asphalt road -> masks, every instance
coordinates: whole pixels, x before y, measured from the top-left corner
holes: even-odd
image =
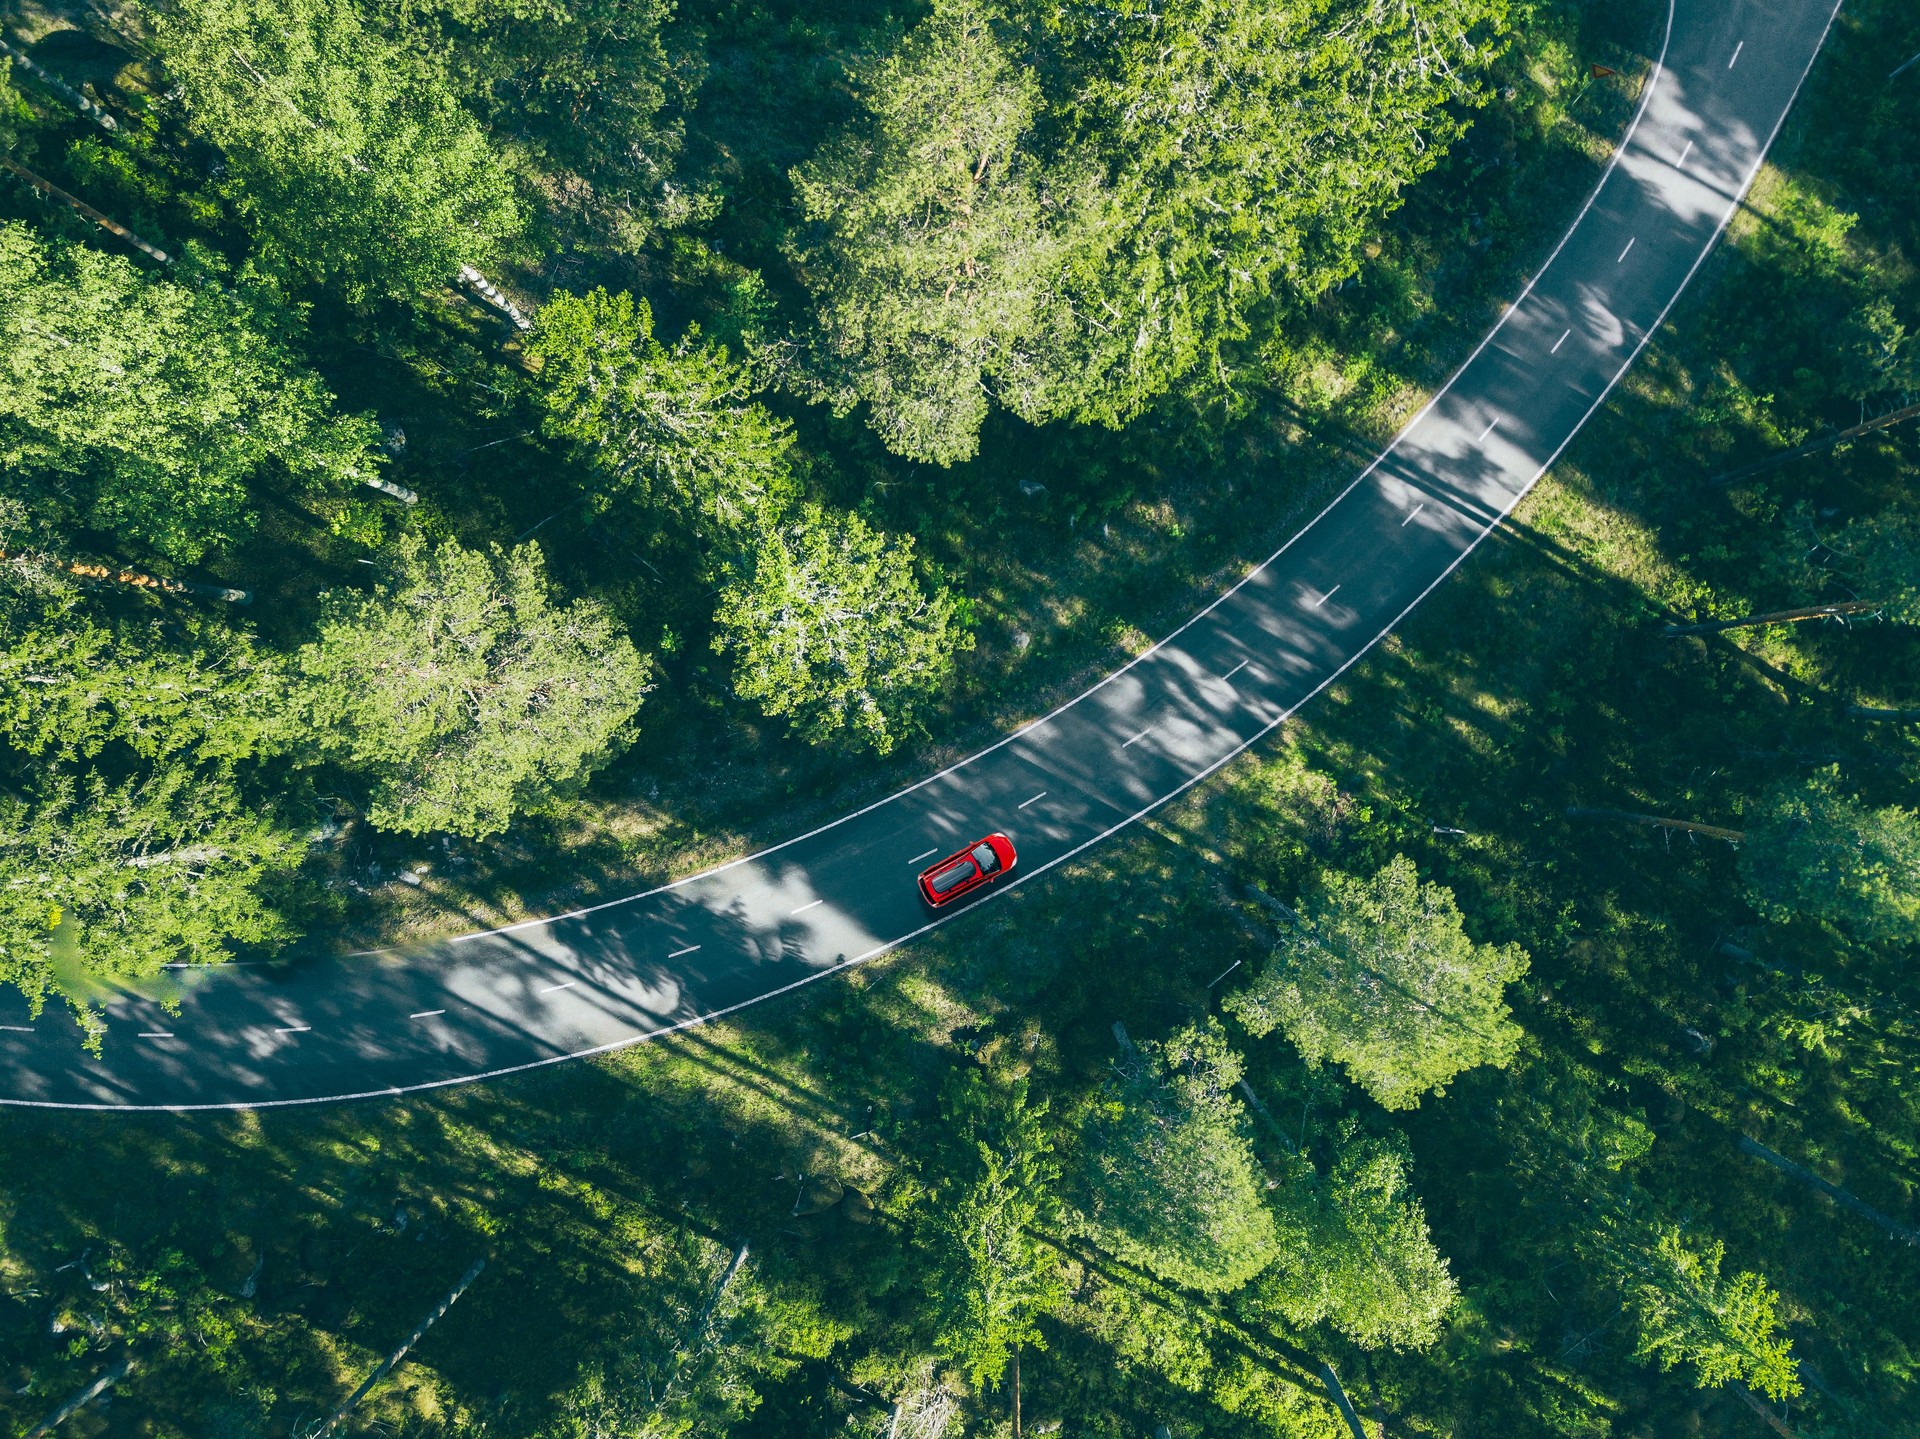
[[[479,1079],[612,1049],[722,1014],[864,961],[933,927],[913,880],[926,861],[996,829],[1016,840],[1021,865],[980,904],[1079,852],[1191,786],[1268,732],[1358,658],[1450,573],[1545,471],[1633,361],[1720,235],[1785,116],[1837,10],[1826,0],[1675,0],[1662,56],[1637,118],[1599,186],[1544,267],[1457,375],[1369,469],[1273,557],[1166,640],[1067,705],[961,763],[884,800],[759,854],[644,894],[564,915],[376,957],[189,971],[107,1002],[103,1055],[87,1056],[71,1018],[56,1004],[33,1021],[16,995],[0,999],[0,1103],[137,1110],[248,1107],[376,1097]]]

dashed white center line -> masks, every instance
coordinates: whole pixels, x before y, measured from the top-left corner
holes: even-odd
[[[1403,528],[1410,524],[1415,517],[1425,509],[1424,502],[1420,502],[1411,510],[1403,521],[1401,527]]]
[[[1336,584],[1333,588],[1329,590],[1313,603],[1312,608],[1319,609],[1341,588],[1341,584]]]
[[[293,1034],[311,1032],[311,1026],[298,1025],[300,1026],[277,1027],[274,1032],[280,1034]]]
[[[413,1020],[444,1015],[448,1012],[444,1008],[412,1013],[408,1017]]]
[[[1148,735],[1153,732],[1154,726],[1150,726],[1144,729],[1123,743],[1122,748],[1128,748],[1143,739]]]
[[[1023,810],[1046,796],[1047,791],[1041,791],[1027,800],[1022,802],[1017,808]]]
[[[797,915],[808,911],[826,903],[826,899],[822,898],[808,903],[789,911],[789,915]]]
[[[1694,147],[1694,142],[1689,140],[1676,164],[1676,168],[1684,167]]]
[[[697,944],[679,949],[670,953],[666,958],[673,959],[678,958],[697,951],[702,947]]]
[[[1246,668],[1250,661],[1243,659],[1231,670],[1221,677],[1223,682],[1228,681],[1242,669]]]
[[[1744,39],[1736,45],[1736,48],[1729,60],[1727,69],[1732,70],[1744,48]]]
[[[1570,326],[1550,349],[1550,354],[1557,354],[1558,350],[1564,345],[1566,339],[1570,337],[1571,331]]]
[[[1497,427],[1500,422],[1497,416],[1488,424],[1479,437],[1478,442],[1484,442],[1493,432]]]
[[[32,1032],[34,1026],[28,1025],[0,1025],[0,1030],[18,1032]]]
[[[577,986],[578,981],[570,981],[542,987],[537,993],[543,994],[570,989]]]
[[[1623,262],[1627,255],[1634,246],[1637,241],[1637,236],[1629,239],[1626,246],[1622,251],[1616,261],[1617,264]]]
[[[173,1032],[156,1031],[151,1031],[147,1032],[141,1032],[136,1036],[145,1039],[170,1039],[174,1038]]]
[[[928,850],[914,857],[907,862],[911,865],[918,864],[928,858],[933,856],[939,852],[938,847]]]

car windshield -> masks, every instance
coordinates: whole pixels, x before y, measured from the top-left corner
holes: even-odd
[[[967,880],[973,877],[976,872],[975,866],[969,859],[964,859],[951,868],[935,876],[929,881],[930,887],[936,894],[946,894]]]
[[[999,863],[997,855],[990,843],[982,842],[971,850],[971,856],[983,874],[992,872],[998,868]]]

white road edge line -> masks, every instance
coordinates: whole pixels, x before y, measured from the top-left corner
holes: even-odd
[[[448,1012],[444,1009],[438,1009],[413,1013],[408,1016],[411,1020],[444,1015]]]
[[[697,951],[703,946],[696,944],[672,952],[666,957],[669,959],[679,958]]]
[[[1627,255],[1632,249],[1637,242],[1637,236],[1631,237],[1617,259],[1616,264],[1623,262]]]
[[[1122,746],[1123,749],[1128,748],[1153,732],[1155,726],[1149,726],[1124,742]]]
[[[1734,67],[1744,48],[1744,39],[1736,45],[1735,50],[1729,60],[1727,68],[1730,70]]]
[[[1246,751],[1332,684],[1383,639],[1435,589],[1451,575],[1547,472],[1609,395],[1661,326],[1718,242],[1778,136],[1840,10],[1842,0],[1835,0],[1820,42],[1810,56],[1798,82],[1714,232],[1655,321],[1590,406],[1582,421],[1539,469],[1529,483],[1473,543],[1383,629],[1302,700],[1279,715],[1243,745],[1164,796],[1055,859],[1014,878],[1010,884],[990,892],[990,900],[1059,865],[1182,794]],[[783,995],[863,963],[902,946],[938,927],[952,916],[942,916],[913,931],[768,992],[657,1029],[577,1051],[467,1075],[355,1093],[294,1099],[186,1104],[127,1105],[92,1102],[0,1100],[8,1107],[98,1111],[153,1112],[225,1111],[296,1107],[347,1102],[382,1095],[419,1092],[484,1081],[612,1052],[689,1029]],[[849,815],[841,816],[811,831],[701,873],[641,893],[607,901],[578,910],[457,937],[454,942],[556,922],[645,898],[746,863],[797,843],[911,793],[1016,740],[1027,731],[1113,681],[1211,613],[1299,539],[1322,516],[1318,515],[1263,562],[1253,567],[1244,578],[1162,640],[1082,694],[986,748]],[[1516,312],[1592,208],[1626,150],[1658,87],[1670,43],[1675,1],[1670,0],[1666,33],[1634,119],[1579,213],[1506,314]],[[1394,438],[1385,450],[1321,511],[1323,516],[1368,478],[1404,436],[1422,419],[1505,325],[1504,315],[1448,380]]]
[[[801,906],[789,911],[790,916],[800,914],[827,903],[825,899],[821,898]]]
[[[1563,346],[1566,339],[1570,337],[1571,333],[1571,328],[1569,327],[1550,349],[1549,354],[1557,354],[1558,350]]]
[[[1319,609],[1341,588],[1341,584],[1337,584],[1317,599],[1311,607],[1315,609]]]
[[[543,994],[571,989],[577,985],[579,981],[570,981],[542,987],[537,993]]]
[[[1042,791],[1017,806],[1018,809],[1023,810],[1046,796],[1047,791]]]
[[[1401,524],[1400,528],[1405,528],[1417,515],[1423,511],[1425,507],[1424,502],[1419,502],[1408,514]]]

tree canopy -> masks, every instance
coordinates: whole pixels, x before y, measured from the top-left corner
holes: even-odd
[[[751,373],[721,345],[703,341],[693,328],[670,348],[654,338],[651,307],[629,294],[596,289],[583,296],[559,293],[544,306],[529,354],[540,366],[545,432],[573,444],[589,464],[602,505],[616,499],[669,512],[729,552],[751,541],[756,523],[771,522],[783,510],[793,491],[786,456],[792,442],[790,427],[752,398]]]
[[[734,692],[770,715],[787,719],[811,743],[846,743],[886,753],[915,729],[921,715],[951,675],[956,652],[971,646],[958,602],[945,587],[925,588],[915,574],[913,538],[874,531],[857,514],[833,514],[811,505],[803,507],[785,524],[768,532],[721,595],[715,614],[715,648],[732,661]]]
[[[1920,920],[1920,814],[1897,805],[1871,809],[1843,791],[1835,768],[1772,788],[1762,799],[1740,847],[1740,870],[1755,905],[1776,920],[1802,916],[1824,921],[1871,943],[1911,939]]]
[[[997,1089],[977,1071],[968,1071],[949,1085],[943,1101],[944,1160],[933,1180],[923,1238],[930,1256],[931,1302],[936,1348],[979,1386],[1000,1381],[1017,1347],[1045,1347],[1037,1319],[1062,1304],[1065,1294],[1058,1253],[1039,1238],[1039,1226],[1057,1216],[1058,1204],[1052,1189],[1060,1174],[1045,1121],[1046,1104],[1030,1102],[1024,1078]]]
[[[373,782],[367,813],[377,826],[416,834],[441,830],[477,837],[502,831],[516,813],[568,791],[616,753],[648,686],[649,666],[598,604],[584,598],[562,608],[553,602],[538,545],[476,553],[449,541],[431,551],[409,534],[391,554],[387,574],[368,592],[338,591],[326,596],[317,638],[298,653],[297,668],[311,734]]]
[[[1241,1075],[1241,1064],[1217,1021],[1211,1020],[1127,1052],[1087,1111],[1080,1128],[1076,1186],[1080,1225],[1101,1247],[1172,1282],[1205,1291],[1235,1290],[1265,1268],[1279,1251],[1274,1220],[1263,1200],[1263,1182],[1247,1135],[1245,1114],[1231,1092]]]
[[[1329,872],[1317,894],[1301,902],[1301,919],[1282,936],[1271,963],[1245,988],[1228,997],[1227,1007],[1257,1035],[1280,1029],[1312,1065],[1332,1059],[1363,1089],[1389,1110],[1414,1107],[1424,1093],[1439,1092],[1461,1071],[1481,1064],[1506,1065],[1521,1037],[1504,999],[1505,986],[1525,974],[1529,958],[1515,945],[1478,944],[1468,937],[1451,890],[1422,881],[1411,859],[1398,855],[1369,880]]]
[[[1336,1131],[1329,1170],[1323,1177],[1306,1156],[1293,1156],[1272,1203],[1280,1242],[1277,1260],[1255,1285],[1259,1302],[1277,1311],[1287,1323],[1303,1329],[1325,1321],[1361,1347],[1425,1348],[1436,1340],[1459,1291],[1431,1238],[1421,1203],[1410,1189],[1411,1155],[1402,1137],[1383,1138],[1362,1134],[1349,1122]]]
[[[0,482],[33,503],[40,517],[103,533],[128,546],[185,564],[231,544],[252,529],[258,509],[254,486],[270,478],[297,488],[339,492],[378,472],[371,418],[339,415],[324,384],[289,348],[273,315],[239,294],[208,282],[183,284],[141,273],[130,261],[67,242],[42,240],[17,222],[0,225],[0,284],[11,297],[0,322]]]
[[[219,189],[252,229],[258,262],[297,282],[336,289],[352,302],[411,297],[452,282],[461,263],[486,264],[523,223],[510,178],[488,139],[451,93],[443,69],[414,47],[398,45],[364,22],[352,0],[197,0],[193,4],[150,5],[147,12],[179,106],[194,133],[218,148],[225,162]]]
[[[1664,1226],[1642,1253],[1630,1280],[1629,1301],[1639,1330],[1635,1354],[1669,1370],[1684,1362],[1693,1366],[1698,1387],[1713,1388],[1732,1382],[1744,1383],[1778,1402],[1799,1394],[1802,1388],[1788,1338],[1779,1333],[1778,1296],[1758,1273],[1742,1272],[1728,1279],[1720,1274],[1726,1247],[1718,1239],[1700,1248],[1689,1244],[1676,1226]]]

